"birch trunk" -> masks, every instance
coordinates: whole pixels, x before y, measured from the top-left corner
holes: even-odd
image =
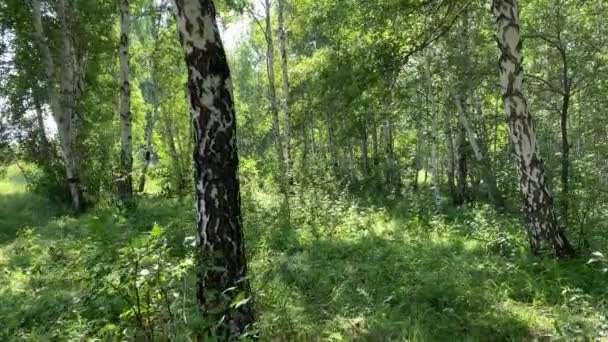
[[[464,128],[460,124],[460,128],[458,130],[456,138],[456,145],[454,149],[455,153],[455,165],[456,183],[457,195],[455,199],[455,204],[460,205],[464,204],[467,200],[468,195],[467,178],[468,173],[466,141],[465,132]]]
[[[414,169],[415,173],[414,174],[412,188],[414,192],[417,192],[419,185],[419,174],[422,166],[421,157],[422,130],[418,127],[417,126],[416,145],[416,153],[414,163]]]
[[[379,158],[378,137],[378,131],[377,126],[375,121],[374,120],[372,127],[372,149],[373,157],[372,155],[374,167],[375,165],[376,167],[379,163]]]
[[[438,160],[438,150],[437,146],[438,138],[438,132],[439,132],[437,116],[434,107],[433,87],[430,69],[430,65],[425,68],[427,82],[428,102],[429,110],[432,120],[431,154],[433,191],[433,195],[435,206],[437,210],[441,210],[441,199],[439,183]]]
[[[338,154],[334,134],[334,124],[333,119],[328,111],[326,114],[326,118],[328,130],[328,140],[330,156],[331,160],[331,164],[335,174],[338,175],[339,164],[338,159]]]
[[[173,126],[173,122],[168,119],[165,123],[165,137],[167,145],[169,149],[169,154],[173,168],[174,176],[174,190],[178,193],[181,191],[184,183],[184,175],[183,175],[180,157],[176,146]]]
[[[351,182],[355,180],[356,179],[355,172],[355,162],[354,151],[352,141],[352,139],[349,139],[347,149],[348,147],[348,170],[349,178]]]
[[[287,41],[287,32],[285,20],[285,10],[286,0],[278,0],[278,23],[279,27],[278,32],[281,60],[282,80],[282,84],[284,101],[283,108],[285,116],[285,122],[284,137],[285,141],[284,148],[284,158],[286,173],[286,177],[291,185],[292,172],[291,167],[291,133],[292,127],[290,105],[290,88],[288,66]]]
[[[529,112],[527,99],[522,90],[523,86],[522,44],[519,30],[520,24],[517,0],[494,0],[492,6],[493,12],[496,19],[497,41],[500,54],[499,64],[500,68],[500,81],[505,113],[508,119],[510,138],[518,168],[520,190],[523,198],[528,221],[528,232],[531,250],[535,255],[540,252],[543,238],[549,242],[558,257],[564,257],[574,255],[574,250],[558,223],[552,196],[546,184],[544,165],[540,155],[540,150],[531,116]]]
[[[155,126],[159,116],[160,111],[159,111],[157,106],[155,106],[152,113],[147,113],[146,118],[146,125],[144,133],[144,158],[142,168],[142,173],[139,181],[138,188],[138,192],[143,193],[145,189],[146,180],[147,174],[151,160],[152,154],[152,142],[154,131]]]
[[[446,110],[446,116],[444,122],[444,131],[446,142],[446,148],[447,156],[446,154],[447,167],[448,185],[450,193],[453,203],[457,203],[457,194],[455,182],[455,169],[456,171],[455,163],[454,142],[453,144],[452,129],[450,123],[450,110]]]
[[[400,187],[400,181],[398,173],[395,159],[394,154],[394,143],[393,124],[390,119],[385,121],[385,123],[383,126],[383,132],[382,136],[384,140],[385,156],[385,177],[387,185],[389,185],[391,191],[399,191]]]
[[[362,172],[365,177],[369,176],[369,171],[368,140],[367,123],[363,120],[361,120],[361,148]]]
[[[569,107],[571,95],[571,79],[569,75],[569,67],[568,60],[565,49],[560,42],[561,47],[560,52],[562,59],[562,80],[563,86],[562,103],[562,107],[560,115],[560,123],[562,140],[561,171],[562,192],[561,200],[563,221],[566,225],[569,221],[569,207],[570,185],[570,144],[568,134],[568,127]]]
[[[188,94],[192,112],[195,135],[194,161],[196,170],[197,224],[198,273],[197,296],[205,318],[210,324],[207,333],[216,325],[220,340],[236,340],[254,321],[253,301],[239,302],[238,307],[232,304],[239,298],[250,298],[251,292],[247,277],[247,266],[241,215],[238,172],[238,158],[236,136],[236,122],[230,73],[217,22],[214,2],[210,0],[175,0],[177,23],[188,69]]]
[[[487,192],[491,202],[499,208],[502,204],[502,197],[499,192],[498,189],[495,176],[491,166],[491,162],[485,153],[486,149],[481,147],[480,143],[478,141],[477,136],[468,118],[462,102],[460,98],[455,91],[451,90],[459,115],[460,122],[465,132],[470,145],[474,153],[475,159],[480,163],[482,178],[487,188]]]
[[[132,120],[130,98],[131,93],[130,88],[130,66],[129,59],[130,37],[130,4],[129,0],[120,0],[120,42],[119,49],[120,71],[120,105],[121,141],[120,164],[119,179],[117,183],[118,189],[118,195],[122,206],[130,206],[132,203],[132,169],[133,165],[132,150]]]
[[[50,156],[50,145],[46,133],[44,121],[43,111],[40,103],[38,99],[34,99],[34,107],[36,115],[36,119],[38,131],[38,138],[40,147],[39,151],[40,155],[40,159],[44,164],[48,164]]]
[[[270,108],[272,116],[272,129],[275,140],[275,145],[279,169],[279,186],[284,198],[284,203],[287,214],[289,215],[289,190],[288,179],[283,141],[281,134],[279,114],[276,91],[276,84],[274,64],[274,45],[272,35],[271,6],[269,0],[265,0],[265,22],[266,24],[265,37],[267,45],[267,72],[269,80],[269,94]]]
[[[48,40],[43,29],[40,2],[36,0],[32,0],[34,29],[44,62],[45,70],[48,79],[47,91],[52,113],[57,126],[58,134],[66,175],[67,183],[71,197],[73,209],[78,211],[82,209],[83,203],[78,168],[78,159],[74,149],[75,129],[77,118],[75,112],[75,88],[79,85],[74,77],[75,59],[73,55],[73,49],[68,32],[65,4],[63,0],[58,3],[58,14],[61,25],[61,38],[62,46],[60,59],[62,67],[60,69],[61,77],[57,76],[56,64],[50,50]]]

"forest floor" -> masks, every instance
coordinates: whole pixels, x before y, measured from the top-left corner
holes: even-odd
[[[448,210],[446,215],[432,215],[430,198],[378,198],[344,192],[334,196],[317,189],[293,196],[291,224],[286,224],[275,196],[260,191],[259,183],[243,185],[243,201],[250,274],[262,340],[285,341],[500,341],[605,340],[608,333],[608,277],[597,263],[587,264],[588,257],[558,262],[549,257],[535,258],[528,255],[519,219],[513,214],[499,214],[484,206]],[[194,213],[190,200],[163,199],[154,195],[141,198],[136,211],[125,216],[104,205],[76,217],[36,194],[29,193],[18,171],[12,167],[0,185],[0,341],[131,340],[145,335],[150,340],[187,340],[181,332],[193,327],[188,317],[192,265],[189,259]],[[155,292],[159,288],[172,291],[168,297],[165,291]]]

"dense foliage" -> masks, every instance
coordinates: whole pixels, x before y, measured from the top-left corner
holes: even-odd
[[[547,0],[522,1],[518,9],[523,59],[523,90],[533,125],[523,129],[538,146],[547,189],[555,199],[551,211],[576,254],[562,253],[549,243],[536,250],[530,236],[535,218],[530,215],[532,181],[521,186],[522,172],[532,180],[537,172],[526,175],[514,138],[504,86],[499,80],[496,14],[496,4],[513,4],[512,0],[480,1],[226,0],[215,4],[232,76],[234,107],[237,116],[240,190],[251,293],[225,294],[234,289],[211,289],[230,299],[221,313],[254,304],[256,322],[242,338],[288,341],[411,340],[604,340],[608,333],[607,283],[608,201],[608,28],[604,18],[608,8],[604,1]],[[201,278],[200,233],[194,229],[201,217],[194,208],[198,193],[192,178],[206,166],[193,163],[192,151],[199,153],[196,102],[185,86],[192,68],[183,61],[188,50],[172,2],[153,0],[128,0],[131,20],[129,58],[132,151],[121,148],[120,88],[121,84],[119,0],[6,0],[0,3],[0,336],[0,340],[208,340],[220,326],[204,309],[197,288]],[[124,179],[120,153],[133,155],[133,206],[122,206],[119,185]],[[73,110],[75,120],[68,130],[53,105],[53,88],[61,106]],[[82,193],[84,207],[74,207],[74,183]],[[67,89],[63,76],[73,72],[73,88]],[[38,7],[44,38],[35,24]],[[49,71],[48,57],[55,60],[55,70]],[[69,176],[73,161],[78,176]]]

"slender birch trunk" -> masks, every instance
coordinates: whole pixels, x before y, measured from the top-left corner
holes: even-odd
[[[432,173],[433,183],[433,194],[436,210],[441,210],[441,199],[439,181],[438,162],[438,149],[437,145],[438,141],[438,132],[439,132],[437,116],[434,106],[433,86],[431,77],[430,66],[425,67],[427,82],[428,102],[429,110],[432,120],[431,152]]]
[[[355,172],[355,164],[354,151],[352,141],[352,139],[349,139],[347,148],[348,150],[348,169],[349,177],[350,181],[354,181],[356,179]]]
[[[44,61],[45,71],[48,79],[47,92],[53,116],[57,126],[59,140],[66,173],[66,178],[72,201],[72,208],[78,211],[82,209],[83,204],[79,173],[78,157],[74,148],[77,119],[75,111],[75,98],[79,83],[75,76],[76,62],[73,49],[69,35],[69,31],[64,0],[59,0],[57,11],[61,26],[61,39],[62,47],[60,55],[61,63],[60,71],[56,69],[56,64],[50,50],[48,39],[44,32],[42,24],[41,6],[39,0],[32,0],[33,9],[32,16],[35,33]],[[56,73],[60,73],[60,78]]]
[[[147,113],[146,118],[146,125],[144,133],[144,158],[142,168],[142,173],[139,181],[138,188],[138,192],[143,193],[145,189],[146,179],[149,166],[151,162],[152,152],[152,144],[154,129],[160,113],[157,106],[155,104],[153,111]]]
[[[331,163],[334,173],[338,175],[339,164],[338,157],[338,153],[335,141],[334,130],[334,123],[333,118],[328,111],[326,117],[328,132],[328,140]]]
[[[451,90],[459,116],[460,123],[463,127],[476,160],[480,163],[481,168],[482,178],[487,188],[487,192],[491,202],[499,208],[502,204],[502,197],[499,192],[496,182],[496,178],[492,169],[490,161],[485,152],[485,148],[482,148],[478,141],[477,136],[468,118],[462,102],[459,95],[455,91]]]
[[[467,201],[468,193],[467,178],[468,174],[467,155],[465,131],[461,124],[456,135],[456,145],[454,149],[455,155],[455,167],[457,195],[455,199],[455,205],[461,205]]]
[[[178,194],[182,189],[184,182],[184,178],[180,156],[176,147],[174,131],[173,126],[173,122],[169,120],[165,120],[165,137],[167,145],[169,149],[169,154],[173,168],[174,176],[174,189]]]
[[[446,109],[446,116],[444,120],[444,131],[446,142],[446,154],[448,186],[453,203],[457,203],[457,194],[455,182],[455,169],[456,171],[455,162],[454,144],[453,141],[452,130],[450,122],[450,111]]]
[[[361,151],[362,169],[364,177],[370,176],[369,175],[369,169],[368,142],[368,138],[367,125],[366,123],[362,118],[361,123]]]
[[[154,15],[153,24],[151,30],[154,41],[154,48],[150,65],[152,76],[150,86],[143,89],[146,101],[153,107],[152,112],[147,112],[146,117],[146,122],[144,132],[144,154],[142,170],[138,185],[138,192],[143,193],[145,189],[147,174],[151,161],[153,150],[153,138],[155,128],[160,116],[160,112],[159,108],[160,104],[158,84],[158,65],[156,60],[156,56],[158,52],[160,27],[162,19],[162,15],[157,12]],[[186,105],[190,105],[189,104],[186,98]],[[194,140],[191,135],[191,140]]]
[[[414,174],[412,188],[414,192],[417,192],[419,185],[419,174],[422,166],[421,159],[422,131],[420,127],[418,125],[417,129],[416,142],[416,154],[414,160],[414,169],[415,173]]]
[[[569,107],[571,96],[571,79],[569,75],[569,64],[565,49],[562,45],[560,40],[560,52],[562,59],[562,80],[563,86],[562,103],[562,107],[560,115],[560,123],[562,143],[561,168],[561,178],[562,186],[561,201],[562,217],[565,224],[569,223],[569,208],[570,186],[570,144],[568,134],[568,127]]]
[[[247,276],[247,265],[241,216],[238,171],[238,158],[236,138],[236,122],[230,73],[217,22],[214,2],[210,0],[175,0],[177,23],[188,69],[188,94],[192,112],[195,135],[194,161],[196,170],[197,222],[198,235],[197,244],[198,271],[197,296],[205,318],[209,323],[208,333],[216,324],[219,340],[236,340],[254,321],[254,308],[251,299],[234,304],[240,298],[250,298],[251,292]]]
[[[132,126],[130,78],[129,48],[130,48],[130,0],[120,0],[120,42],[119,49],[120,71],[120,103],[121,143],[119,179],[117,183],[118,191],[118,196],[122,205],[127,207],[132,205],[132,197],[133,193],[132,176],[133,159],[132,154]]]
[[[558,257],[566,257],[574,254],[574,250],[559,225],[554,207],[553,198],[546,184],[544,164],[540,154],[540,150],[526,97],[522,90],[524,77],[523,65],[522,44],[520,36],[520,24],[517,0],[494,0],[492,5],[493,13],[496,19],[497,41],[500,54],[499,62],[501,91],[504,104],[504,109],[508,119],[511,144],[513,148],[520,180],[519,184],[528,220],[528,232],[531,250],[535,255],[540,252],[543,238],[549,242]]]
[[[40,103],[37,98],[34,98],[34,108],[36,115],[36,120],[38,132],[38,140],[40,147],[39,154],[40,152],[40,159],[44,164],[48,164],[50,156],[50,145],[47,137],[45,128],[43,112],[42,107]]]
[[[279,27],[278,32],[281,60],[282,82],[283,94],[284,100],[283,107],[285,118],[284,138],[285,142],[284,147],[284,160],[286,172],[286,176],[290,185],[292,181],[291,140],[292,122],[291,118],[290,101],[290,88],[288,64],[287,43],[287,32],[285,20],[285,8],[287,0],[278,0],[278,23]]]
[[[379,164],[379,158],[378,137],[378,131],[377,126],[375,120],[372,123],[372,151],[373,165],[376,166]]]
[[[272,129],[275,140],[275,145],[279,169],[279,182],[280,190],[284,198],[284,208],[288,216],[290,216],[289,193],[289,179],[287,173],[287,167],[285,157],[285,151],[280,127],[279,110],[277,101],[275,71],[274,67],[275,63],[274,46],[272,35],[271,6],[269,0],[265,0],[265,21],[266,25],[265,36],[267,47],[267,72],[269,80],[269,94],[270,108],[272,116]]]
[[[389,119],[384,122],[383,128],[383,132],[382,136],[384,140],[385,156],[385,175],[386,183],[390,186],[392,190],[398,189],[399,185],[399,181],[396,174],[396,164],[394,156],[394,141],[393,128],[392,121]]]

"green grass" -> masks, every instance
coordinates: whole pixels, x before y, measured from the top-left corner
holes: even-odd
[[[511,214],[499,214],[484,206],[454,210],[447,217],[430,213],[430,198],[385,198],[372,193],[331,195],[320,190],[298,193],[293,199],[292,225],[287,225],[278,205],[280,199],[255,187],[244,186],[243,202],[248,252],[261,341],[477,341],[590,340],[606,334],[607,276],[594,264],[587,265],[585,258],[561,262],[548,258],[532,258],[527,254],[519,220]],[[178,201],[149,196],[140,200],[137,211],[126,217],[109,208],[99,207],[75,219],[26,190],[15,168],[0,184],[0,216],[2,236],[0,250],[0,341],[144,340],[146,334],[156,340],[186,341],[199,324],[192,300],[193,272],[190,256],[192,228],[195,214],[189,200]],[[142,312],[138,314],[135,289],[139,290]]]

